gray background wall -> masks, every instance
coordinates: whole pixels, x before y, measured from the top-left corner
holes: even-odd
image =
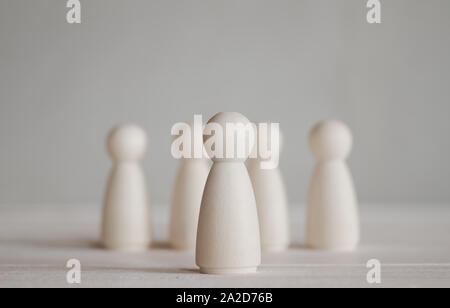
[[[382,25],[367,25],[365,0],[330,1],[270,0],[106,0],[82,1],[82,25],[70,25],[65,22],[66,1],[0,0],[0,203],[58,203],[100,202],[110,164],[104,149],[104,137],[114,123],[131,121],[142,125],[149,134],[150,150],[144,162],[153,202],[164,203],[169,201],[177,164],[170,155],[170,128],[175,122],[192,120],[194,112],[202,114],[206,120],[218,111],[240,111],[252,120],[271,120],[281,123],[286,142],[281,165],[292,202],[304,202],[313,164],[306,142],[307,131],[318,119],[339,118],[347,122],[354,132],[355,147],[349,160],[361,202],[417,203],[450,201],[450,58],[450,0],[419,1],[409,0],[382,1]]]

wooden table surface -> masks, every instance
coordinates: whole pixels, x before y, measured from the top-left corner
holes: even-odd
[[[152,205],[155,243],[153,248],[146,252],[135,254],[106,251],[98,247],[97,242],[99,232],[101,205],[42,205],[35,204],[14,206],[6,205],[0,206],[0,287],[172,287],[176,288],[209,287],[247,287],[252,288],[271,287],[450,287],[450,205],[431,205],[427,204],[409,205],[388,204],[360,205],[362,236],[361,244],[356,251],[344,253],[316,251],[303,247],[305,206],[291,205],[292,248],[284,253],[263,254],[261,266],[257,274],[241,276],[213,276],[199,274],[194,261],[194,253],[172,251],[167,244],[169,206]],[[66,262],[73,258],[80,260],[82,268],[80,285],[69,285],[66,280]],[[381,285],[368,284],[366,262],[374,258],[381,262]]]

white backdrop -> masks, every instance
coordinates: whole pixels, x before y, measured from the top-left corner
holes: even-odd
[[[450,202],[450,120],[450,0],[421,1],[413,0],[382,1],[382,25],[369,25],[366,21],[366,1],[292,0],[108,0],[82,1],[82,25],[67,25],[65,1],[0,0],[0,203],[97,202],[101,200],[110,162],[105,152],[104,139],[110,127],[118,122],[131,121],[142,125],[148,131],[150,148],[144,163],[153,202],[169,202],[177,165],[170,155],[170,128],[177,121],[193,121],[193,113],[202,114],[206,120],[218,111],[239,111],[254,121],[272,120],[280,123],[286,142],[281,164],[290,198],[294,202],[304,202],[313,164],[306,142],[307,132],[316,121],[326,118],[339,118],[347,122],[354,132],[355,146],[349,161],[361,202]]]

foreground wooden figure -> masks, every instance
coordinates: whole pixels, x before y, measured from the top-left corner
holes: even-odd
[[[352,148],[352,139],[351,132],[345,124],[337,121],[326,121],[318,124],[312,129],[309,141],[312,152],[317,161],[310,188],[308,198],[307,231],[306,238],[308,246],[312,248],[331,250],[353,250],[359,242],[359,222],[357,204],[352,178],[345,161]]]
[[[224,150],[232,146],[237,150],[237,145],[227,143],[227,135],[236,132],[238,143],[239,136],[246,135],[244,126],[249,123],[248,119],[238,113],[225,112],[216,115],[207,123],[214,123],[223,128],[223,134],[218,134],[217,127],[214,136],[207,136],[205,131],[205,148],[214,163],[207,180],[203,195],[200,212],[196,248],[196,261],[201,273],[210,274],[232,274],[255,273],[261,261],[261,254],[259,228],[256,204],[251,181],[244,163],[251,151],[246,151],[245,158],[235,156],[234,158],[218,157],[213,153],[212,148],[216,150],[220,147],[218,143],[222,143]],[[232,132],[227,129],[227,123],[236,124],[242,124]],[[216,147],[207,147],[208,138],[215,138]],[[249,139],[245,138],[245,142],[249,145]],[[234,142],[237,138],[228,138]]]
[[[109,152],[114,162],[113,168],[108,182],[104,204],[101,238],[103,246],[108,249],[131,251],[140,251],[148,249],[151,241],[151,230],[149,202],[144,174],[139,164],[145,153],[147,144],[146,135],[142,129],[134,125],[126,124],[128,125],[121,125],[112,130],[108,138],[107,143]]]

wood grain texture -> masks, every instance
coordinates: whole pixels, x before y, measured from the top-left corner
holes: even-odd
[[[374,287],[366,282],[366,262],[374,257],[382,262],[382,283],[376,287],[450,287],[450,205],[373,205],[361,206],[362,241],[357,251],[344,253],[317,251],[306,249],[303,244],[305,207],[300,205],[291,205],[292,231],[293,243],[289,251],[281,253],[267,253],[262,256],[263,264],[257,274],[241,276],[212,276],[199,274],[192,253],[174,251],[167,247],[169,206],[152,206],[155,242],[151,250],[136,254],[105,251],[97,246],[100,228],[100,205],[88,205],[60,206],[56,205],[0,206],[0,287],[75,287],[66,283],[66,261],[72,258],[80,259],[82,266],[82,282],[80,287],[261,287]]]

